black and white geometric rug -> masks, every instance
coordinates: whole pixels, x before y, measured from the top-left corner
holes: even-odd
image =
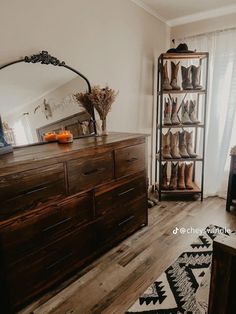
[[[208,277],[207,284],[209,287],[210,273],[210,269],[212,258],[212,245],[213,241],[217,235],[222,234],[236,237],[235,232],[228,232],[224,229],[216,226],[210,225],[205,230],[202,235],[199,235],[196,241],[190,245],[188,249],[180,255],[176,261],[169,267],[165,271],[144,293],[126,313],[145,314],[170,314],[195,313],[193,314],[207,313],[207,302],[202,302],[200,307],[197,298],[197,291],[202,282]]]

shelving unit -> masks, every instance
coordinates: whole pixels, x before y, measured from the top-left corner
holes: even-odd
[[[204,183],[205,151],[205,133],[206,121],[207,99],[208,66],[208,59],[209,57],[207,52],[196,53],[165,53],[160,55],[158,59],[157,88],[157,98],[156,121],[156,139],[155,143],[156,147],[155,152],[155,187],[158,193],[160,202],[163,194],[170,195],[188,195],[199,194],[203,201]],[[180,61],[180,67],[181,65],[181,61],[188,62],[192,62],[194,61],[195,65],[200,65],[202,70],[204,69],[204,77],[201,81],[204,89],[198,90],[194,89],[188,90],[163,90],[163,71],[162,71],[165,61],[172,61],[176,62]],[[175,158],[167,159],[162,157],[162,135],[163,131],[169,132],[171,129],[180,130],[190,129],[194,131],[194,151],[198,153],[200,151],[199,155],[195,158]],[[196,101],[198,119],[201,112],[201,122],[198,124],[187,124],[171,125],[163,124],[163,115],[164,97],[168,97],[171,101],[173,97],[178,97],[182,99],[179,102],[178,114],[180,113],[182,101],[189,97],[189,96],[194,97]],[[164,190],[161,188],[162,172],[162,162],[193,162],[193,190]],[[201,163],[200,184],[199,187],[195,181],[196,177],[196,163]],[[200,109],[200,98],[203,97],[201,104],[202,107]],[[199,142],[199,135],[201,135],[201,139]],[[201,70],[201,76],[203,73]]]

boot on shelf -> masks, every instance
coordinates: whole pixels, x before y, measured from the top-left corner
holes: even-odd
[[[169,132],[165,134],[162,134],[162,157],[166,159],[171,159],[172,157],[170,153],[170,136]]]
[[[173,163],[172,161],[171,166],[171,175],[169,189],[171,190],[175,190],[177,189],[178,175],[178,163]]]
[[[186,140],[186,133],[184,130],[183,132],[179,132],[179,152],[182,158],[189,158],[188,151],[187,153]]]
[[[190,158],[196,158],[197,156],[198,155],[194,152],[193,145],[193,131],[190,132],[186,131],[185,130],[186,136],[186,143],[187,153],[189,154]]]
[[[182,87],[184,90],[188,90],[193,89],[193,86],[191,82],[191,70],[192,66],[187,67],[181,66],[182,78]]]
[[[166,99],[165,97],[164,102],[165,102],[164,113],[164,124],[166,125],[170,125],[172,124],[171,119],[171,104],[170,99]]]
[[[179,66],[180,62],[179,61],[176,65],[172,60],[171,63],[171,81],[170,85],[171,85],[173,90],[180,90],[180,86],[177,84],[177,80],[178,76]]]
[[[177,103],[177,98],[174,100],[173,98],[172,103],[172,110],[171,117],[171,121],[173,125],[179,125],[180,123],[178,116],[178,112],[177,114],[178,110]]]
[[[182,124],[192,124],[192,121],[191,121],[189,116],[188,101],[185,102],[183,99],[181,106],[182,107],[181,120]]]
[[[163,67],[163,90],[172,90],[172,85],[171,87],[168,75],[167,62],[168,61],[166,61]]]
[[[186,189],[185,182],[185,163],[179,163],[178,168],[178,186],[177,184],[178,189],[182,190]]]
[[[167,163],[166,161],[163,165],[162,163],[162,170],[161,181],[160,185],[161,183],[161,189],[164,190],[168,190],[167,174]]]
[[[179,134],[178,132],[174,134],[171,131],[170,133],[170,140],[171,154],[172,158],[178,159],[182,157],[181,156],[179,152]]]
[[[185,181],[186,189],[192,190],[193,188],[194,190],[193,181],[193,163],[187,164],[186,162],[185,169]]]
[[[196,101],[190,100],[189,111],[189,115],[190,119],[193,124],[199,124],[200,122],[197,118],[196,105]]]
[[[200,90],[203,88],[200,84],[201,67],[202,66],[198,66],[198,67],[194,65],[193,64],[191,69],[192,75],[192,81],[193,89]]]

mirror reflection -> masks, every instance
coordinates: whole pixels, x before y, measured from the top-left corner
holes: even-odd
[[[79,76],[75,73],[63,67],[43,64],[38,63],[34,64],[22,62],[13,65],[0,70],[0,112],[2,119],[5,137],[8,143],[14,146],[19,146],[42,142],[44,139],[44,134],[50,132],[58,132],[61,130],[69,130],[75,138],[93,133],[93,128],[91,123],[89,114],[82,109],[74,97],[75,93],[87,91],[88,87],[86,82]]]

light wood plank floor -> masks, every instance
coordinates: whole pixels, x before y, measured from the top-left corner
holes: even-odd
[[[236,230],[236,209],[229,213],[225,212],[225,200],[218,198],[208,198],[202,203],[199,201],[169,201],[165,201],[154,207],[149,210],[149,225],[136,233],[94,262],[82,272],[78,276],[72,283],[57,294],[49,294],[20,312],[24,314],[32,313],[41,314],[123,314],[156,278],[175,260],[188,244],[190,244],[197,236],[196,234],[174,235],[172,230],[176,227],[183,227],[204,228],[211,223],[223,227],[227,227]]]

